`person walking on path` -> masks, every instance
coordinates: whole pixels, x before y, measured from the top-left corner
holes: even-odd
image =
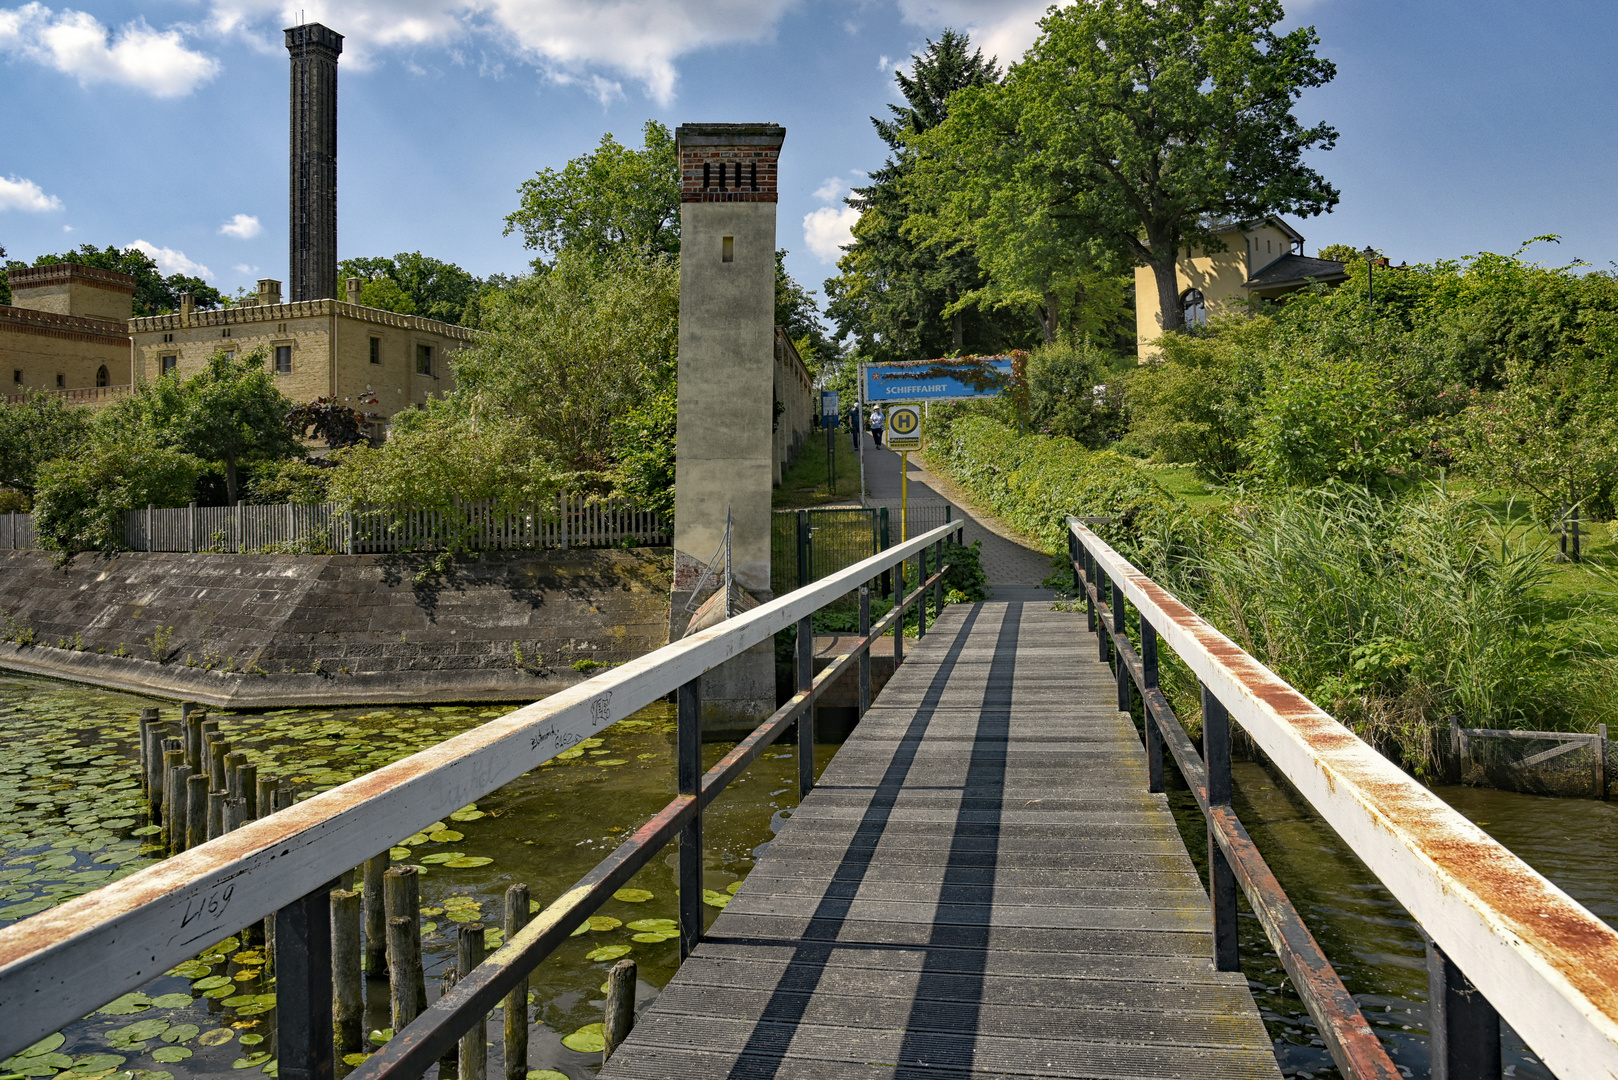
[[[858,453],[861,447],[861,415],[857,402],[850,408],[849,422],[850,432],[853,450]]]
[[[882,446],[884,427],[883,417],[879,405],[873,405],[870,416],[870,424],[874,446]]]

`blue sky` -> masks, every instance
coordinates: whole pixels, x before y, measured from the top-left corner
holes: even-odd
[[[867,118],[897,98],[891,72],[944,26],[963,28],[1006,61],[1032,43],[1044,3],[1014,0],[372,0],[283,4],[261,0],[92,1],[74,6],[0,3],[0,95],[8,115],[0,145],[0,243],[17,259],[86,242],[145,245],[166,269],[200,272],[228,292],[264,276],[286,279],[286,55],[279,30],[305,14],[347,35],[340,80],[339,246],[342,257],[420,250],[482,274],[520,271],[530,255],[501,229],[522,179],[592,148],[605,130],[633,142],[643,121],[773,121],[787,128],[777,235],[795,277],[813,288],[834,271],[835,245],[850,222],[839,199],[884,154]],[[1561,233],[1560,249],[1538,249],[1550,263],[1582,258],[1605,269],[1618,257],[1618,232],[1610,193],[1618,157],[1610,131],[1618,103],[1618,5],[1606,2],[1311,0],[1288,6],[1290,22],[1315,24],[1339,77],[1299,103],[1300,116],[1334,123],[1342,138],[1315,163],[1344,193],[1334,215],[1295,222],[1310,243],[1377,244],[1398,261],[1457,257],[1481,250],[1510,251],[1537,233]]]

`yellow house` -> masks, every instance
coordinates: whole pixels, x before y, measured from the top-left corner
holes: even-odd
[[[328,299],[282,303],[280,281],[261,279],[257,297],[228,308],[197,311],[183,294],[181,312],[130,320],[136,379],[151,380],[170,372],[195,374],[216,351],[245,354],[263,349],[284,393],[299,403],[325,398],[344,402],[382,422],[406,408],[422,406],[429,398],[443,396],[455,387],[450,358],[474,339],[474,331],[454,324],[359,305],[359,278],[348,280],[349,302]]]
[[[0,307],[0,378],[9,373],[3,393],[8,401],[21,401],[30,393],[46,392],[60,395],[71,401],[94,404],[128,392],[131,381],[131,344],[126,323],[130,316],[136,279],[126,274],[69,263],[10,270],[7,276],[13,304]]]
[[[1179,294],[1187,326],[1205,324],[1210,313],[1233,310],[1253,299],[1273,300],[1313,283],[1338,284],[1348,278],[1342,263],[1303,255],[1304,237],[1279,217],[1269,217],[1260,221],[1233,223],[1215,232],[1226,250],[1210,254],[1190,248],[1178,264]],[[1138,356],[1142,363],[1156,355],[1155,341],[1163,334],[1161,312],[1155,276],[1150,266],[1136,268],[1136,312]]]

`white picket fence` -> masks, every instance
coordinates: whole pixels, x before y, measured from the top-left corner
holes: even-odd
[[[245,553],[374,553],[449,549],[502,550],[620,546],[627,541],[640,547],[672,543],[672,522],[661,515],[618,502],[592,502],[582,497],[565,497],[549,505],[525,507],[500,506],[487,502],[468,502],[449,509],[354,507],[333,503],[154,508],[126,512],[123,527],[123,546],[135,551]],[[0,548],[35,548],[31,515],[13,514],[0,518]]]

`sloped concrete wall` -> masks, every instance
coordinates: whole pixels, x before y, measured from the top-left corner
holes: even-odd
[[[0,604],[11,640],[0,644],[0,667],[237,707],[383,701],[536,699],[588,677],[574,663],[616,664],[646,653],[666,643],[670,560],[666,549],[488,553],[437,569],[431,556],[332,556],[124,553],[108,557],[81,556],[59,570],[40,552],[0,552]]]

